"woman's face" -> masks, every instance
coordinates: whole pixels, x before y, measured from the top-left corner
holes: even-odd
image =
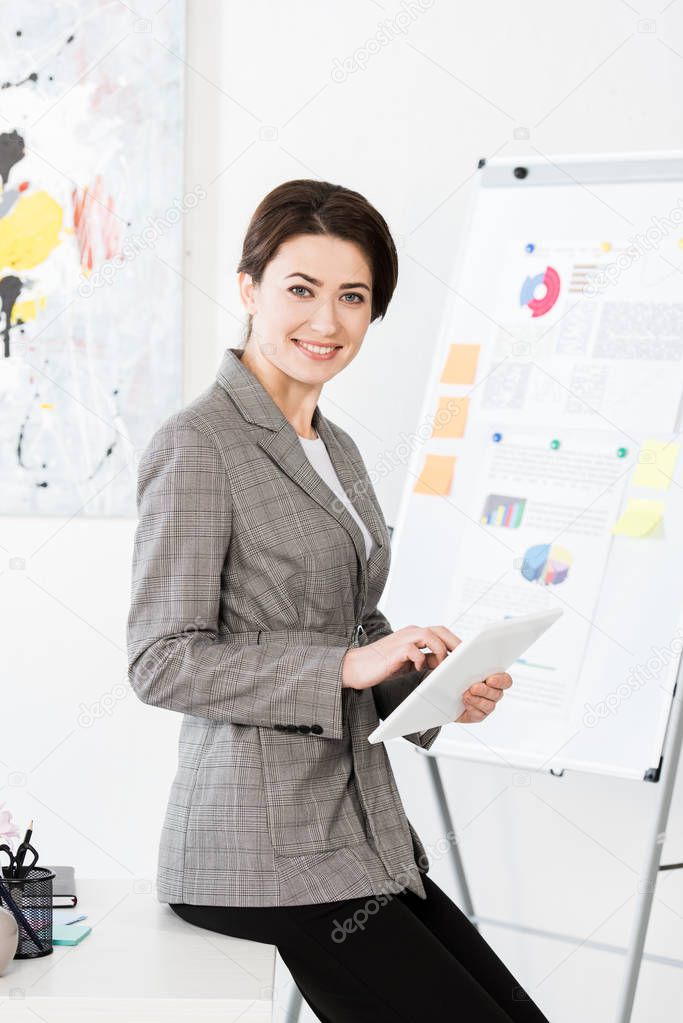
[[[240,294],[246,309],[253,317],[250,344],[255,343],[268,360],[288,375],[304,383],[323,384],[351,362],[359,350],[371,319],[372,282],[371,270],[361,249],[353,242],[324,235],[298,235],[285,241],[267,265],[260,284],[256,285],[247,273],[239,273]],[[305,342],[323,349],[323,352],[306,350],[299,342]]]

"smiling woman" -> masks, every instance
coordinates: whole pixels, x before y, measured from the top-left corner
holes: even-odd
[[[340,291],[363,289],[371,306],[370,322],[384,317],[396,287],[398,276],[398,259],[394,243],[385,220],[361,194],[345,187],[308,179],[298,179],[283,183],[266,195],[254,212],[246,232],[237,273],[247,273],[255,284],[259,283],[284,242],[303,235],[309,240],[325,237],[331,240],[351,242],[359,251],[371,276],[371,281],[363,274],[349,276],[348,280],[356,283],[336,283],[346,281],[339,266],[333,267],[335,280],[319,280],[308,267],[313,263],[317,272],[321,267],[303,247],[304,262],[294,264],[281,278],[284,283],[290,277],[300,277],[315,288],[331,287]],[[251,312],[247,320],[246,341],[251,334],[252,318]]]
[[[247,230],[237,271],[241,297],[248,314],[243,361],[269,390],[300,436],[310,437],[312,416],[322,385],[346,367],[357,356],[370,322],[384,315],[396,287],[398,272],[396,248],[384,218],[357,192],[328,183],[303,179],[283,183],[266,196],[254,212]]]
[[[484,1023],[543,1023],[544,1017],[467,918],[428,876],[427,852],[405,813],[384,744],[369,744],[368,735],[460,641],[445,625],[394,629],[377,606],[388,576],[391,552],[388,528],[360,451],[351,436],[321,413],[318,401],[323,385],[356,358],[371,321],[384,316],[397,282],[397,252],[384,219],[359,193],[326,182],[299,180],[285,183],[266,196],[251,219],[238,269],[238,287],[248,318],[245,346],[226,349],[214,384],[161,425],[140,459],[131,610],[128,625],[129,679],[142,701],[183,714],[177,774],[171,789],[159,850],[158,897],[191,925],[277,946],[310,1007],[324,1020],[401,1020],[457,1014]],[[500,690],[475,693],[477,717],[491,711]],[[428,750],[440,731],[435,727],[403,738]],[[367,928],[354,926],[361,915],[375,917]]]

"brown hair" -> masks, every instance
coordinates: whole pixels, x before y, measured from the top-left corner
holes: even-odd
[[[371,322],[384,316],[396,286],[398,274],[397,252],[387,224],[379,212],[359,193],[339,185],[313,179],[296,179],[282,183],[265,196],[253,214],[244,239],[241,258],[236,272],[247,272],[256,283],[260,282],[267,264],[275,255],[280,245],[290,237],[301,234],[330,235],[354,242],[362,249],[372,271],[372,293]],[[251,333],[252,316],[248,315],[243,344],[248,341]]]

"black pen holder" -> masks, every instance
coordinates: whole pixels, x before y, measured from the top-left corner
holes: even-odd
[[[25,876],[18,878],[8,876],[4,867],[0,876],[4,891],[0,887],[0,904],[15,915],[19,931],[19,940],[14,959],[24,959],[40,957],[51,954],[53,950],[52,939],[53,913],[53,880],[56,874],[47,868],[33,867],[29,868]],[[4,892],[8,892],[12,903],[6,898]]]

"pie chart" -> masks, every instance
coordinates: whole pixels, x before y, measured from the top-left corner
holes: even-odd
[[[526,580],[543,585],[557,585],[565,581],[572,563],[572,555],[567,549],[556,544],[540,544],[530,547],[525,551],[521,568],[521,573]]]
[[[529,307],[533,317],[539,317],[549,312],[555,304],[559,296],[560,290],[560,278],[558,273],[553,267],[548,266],[543,273],[539,273],[532,277],[526,277],[520,292],[520,305]],[[541,285],[545,286],[545,291],[540,297],[536,297],[536,289]]]

